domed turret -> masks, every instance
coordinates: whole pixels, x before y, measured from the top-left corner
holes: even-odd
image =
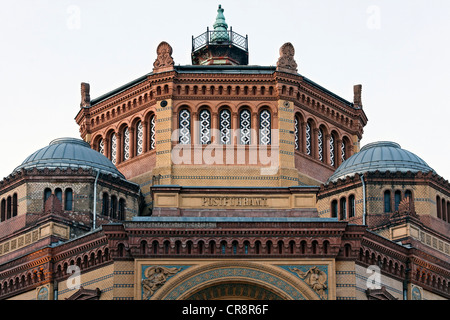
[[[365,145],[361,150],[342,163],[332,176],[328,179],[327,183],[336,181],[355,174],[378,171],[383,172],[389,171],[392,172],[408,172],[406,171],[417,172],[421,171],[424,172],[434,171],[426,162],[412,152],[402,149],[400,145],[396,143],[387,141],[383,141],[379,142],[376,142]]]
[[[49,146],[43,148],[35,152],[26,158],[21,165],[17,167],[14,171],[19,171],[22,169],[33,169],[31,168],[44,169],[46,168],[51,169],[65,169],[69,168],[76,169],[80,168],[87,169],[91,168],[94,169],[99,170],[103,173],[116,175],[124,179],[125,178],[117,169],[109,159],[95,150],[91,149],[89,144],[83,140],[72,138],[59,138],[50,142]]]

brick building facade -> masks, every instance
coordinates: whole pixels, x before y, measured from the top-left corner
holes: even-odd
[[[368,120],[363,109],[360,85],[355,85],[353,101],[348,101],[298,73],[293,44],[283,44],[275,67],[248,65],[248,38],[228,29],[220,5],[214,29],[192,39],[192,65],[180,66],[173,61],[171,45],[163,41],[158,47],[152,71],[95,99],[90,99],[90,84],[81,83],[81,104],[75,119],[79,126],[82,140],[66,138],[56,140],[31,155],[9,176],[0,182],[0,299],[99,299],[104,300],[189,299],[272,299],[291,300],[450,299],[449,229],[450,225],[450,185],[420,158],[392,142],[381,142],[360,147],[364,127]]]

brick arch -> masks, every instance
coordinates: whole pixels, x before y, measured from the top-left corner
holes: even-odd
[[[151,298],[151,300],[183,300],[188,299],[197,292],[216,284],[218,285],[227,283],[244,282],[269,290],[285,300],[294,300],[298,299],[313,300],[319,299],[317,295],[307,284],[291,273],[280,268],[251,262],[240,261],[215,262],[204,265],[193,267],[178,273],[168,280]],[[202,281],[206,276],[210,280]],[[187,282],[195,284],[187,286]],[[247,275],[242,277],[241,273]]]

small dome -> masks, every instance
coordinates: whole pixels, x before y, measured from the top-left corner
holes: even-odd
[[[328,179],[327,183],[336,181],[355,174],[378,171],[383,172],[389,171],[392,172],[408,172],[406,171],[417,172],[421,171],[424,172],[434,171],[425,161],[413,153],[403,149],[397,143],[386,141],[379,142],[376,142],[365,145],[360,151],[352,156],[342,163],[332,176]]]
[[[99,170],[103,173],[116,175],[124,179],[125,178],[108,158],[96,151],[90,148],[90,145],[86,142],[82,140],[73,138],[59,138],[50,142],[49,146],[43,148],[35,152],[25,159],[21,165],[17,167],[14,171],[19,171],[22,169],[31,169],[33,168],[42,169],[46,168],[51,169],[65,169],[69,168],[76,169],[81,168],[86,169],[90,169],[90,168]]]

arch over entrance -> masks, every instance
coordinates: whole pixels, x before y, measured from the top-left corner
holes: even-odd
[[[289,272],[280,267],[263,263],[238,261],[221,261],[217,262],[204,263],[187,268],[172,277],[158,290],[153,295],[150,300],[190,300],[249,299],[268,300],[272,299],[279,300],[315,300],[319,299],[318,295],[303,281],[292,273]]]

